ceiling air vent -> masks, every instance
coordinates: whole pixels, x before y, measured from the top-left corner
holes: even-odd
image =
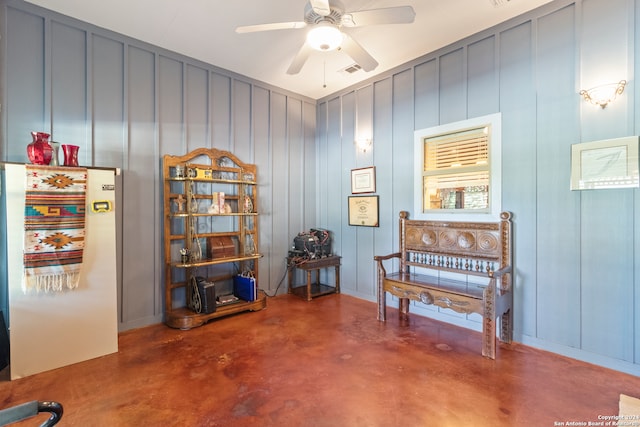
[[[348,66],[342,70],[341,71],[341,72],[349,74],[352,74],[362,69],[363,68],[359,65],[355,63],[353,64]]]
[[[499,7],[507,4],[511,2],[513,0],[489,0],[491,4],[495,7]]]

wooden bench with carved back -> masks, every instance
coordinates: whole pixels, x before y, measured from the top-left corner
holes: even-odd
[[[482,316],[482,355],[495,360],[496,352],[496,319],[501,318],[500,341],[511,343],[513,331],[512,253],[511,216],[509,212],[500,213],[500,222],[467,222],[416,220],[410,220],[408,212],[400,211],[399,252],[384,256],[376,256],[378,281],[378,320],[386,321],[386,292],[399,298],[399,316],[407,316],[409,312],[409,301],[413,300],[467,314],[476,313]],[[399,260],[398,272],[387,273],[384,262],[393,259]]]

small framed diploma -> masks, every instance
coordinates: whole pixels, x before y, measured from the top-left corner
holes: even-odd
[[[349,225],[358,226],[379,227],[379,196],[375,195],[370,196],[348,196],[348,207]]]
[[[365,193],[371,193],[375,192],[375,167],[373,166],[371,167],[355,169],[351,170],[351,187],[352,194]]]

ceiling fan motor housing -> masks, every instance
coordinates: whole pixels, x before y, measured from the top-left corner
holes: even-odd
[[[344,8],[343,10],[342,5],[335,1],[333,1],[330,7],[330,14],[325,16],[319,14],[315,12],[309,2],[305,8],[305,15],[304,22],[311,25],[320,23],[325,22],[338,26],[341,24],[342,17],[344,13]]]

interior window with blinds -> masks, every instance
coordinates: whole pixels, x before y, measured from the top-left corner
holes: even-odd
[[[423,138],[424,149],[423,170],[422,178],[423,182],[423,211],[440,210],[465,210],[479,212],[485,212],[489,210],[490,170],[490,125],[483,125],[477,127],[431,136]]]

